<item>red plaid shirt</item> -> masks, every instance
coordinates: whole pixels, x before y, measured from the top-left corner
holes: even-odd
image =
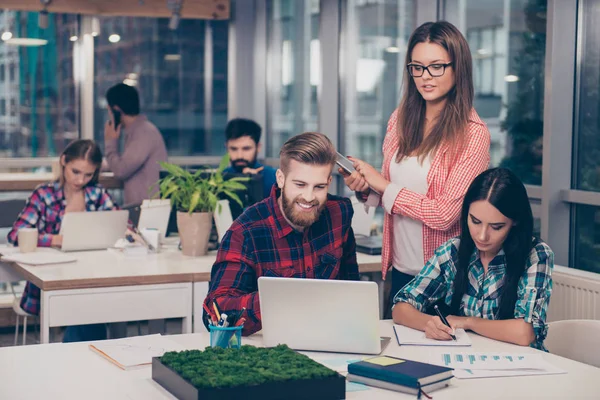
[[[248,335],[261,329],[261,317],[257,283],[258,277],[264,276],[324,279],[358,280],[359,276],[356,258],[354,235],[351,226],[353,211],[352,205],[349,199],[328,195],[326,206],[318,221],[301,232],[294,230],[284,217],[277,201],[281,191],[273,187],[270,197],[249,208],[236,220],[224,236],[219,249],[216,261],[212,268],[209,292],[204,302],[212,311],[212,302],[216,301],[223,312],[246,308],[247,314],[243,334]],[[207,318],[206,312],[203,318],[206,324]]]
[[[463,199],[469,186],[475,177],[488,168],[490,160],[490,134],[486,126],[481,120],[475,110],[471,111],[468,123],[468,130],[465,145],[453,164],[449,162],[451,156],[447,145],[442,145],[434,156],[427,177],[428,189],[426,195],[416,193],[405,188],[401,189],[396,197],[390,213],[386,212],[384,218],[382,257],[382,273],[384,280],[388,269],[392,266],[393,230],[393,219],[391,214],[401,214],[423,223],[423,247],[424,257],[423,264],[433,256],[435,249],[453,237],[458,236],[460,232],[459,219]],[[389,169],[391,160],[396,154],[398,150],[397,123],[397,109],[389,119],[386,136],[383,143],[383,156],[382,174],[385,179],[390,180]],[[367,204],[372,205],[380,204],[380,199],[371,196]]]

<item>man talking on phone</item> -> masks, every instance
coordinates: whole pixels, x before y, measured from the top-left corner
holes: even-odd
[[[105,152],[108,165],[116,178],[124,181],[124,204],[141,204],[143,200],[151,198],[154,193],[150,192],[149,188],[154,187],[159,178],[160,167],[159,162],[167,160],[167,152],[164,140],[159,130],[144,115],[140,114],[140,104],[138,92],[134,87],[120,83],[110,88],[105,95],[108,104],[109,118],[105,125],[104,133],[105,139]],[[125,136],[123,150],[119,153],[119,137],[123,131]]]

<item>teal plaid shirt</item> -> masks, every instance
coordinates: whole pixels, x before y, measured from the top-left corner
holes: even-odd
[[[523,319],[534,327],[535,340],[530,346],[544,350],[543,342],[547,333],[546,314],[552,290],[552,281],[551,274],[554,263],[554,254],[546,243],[539,241],[531,250],[527,263],[527,268],[519,282],[514,314],[514,319]],[[460,239],[455,238],[446,242],[436,250],[434,255],[415,278],[395,295],[394,302],[407,302],[422,312],[443,298],[445,303],[450,307],[452,299]],[[489,263],[487,276],[479,257],[479,252],[475,250],[470,262],[468,272],[469,284],[463,298],[459,312],[460,316],[470,316],[495,320],[498,313],[506,266],[506,258],[503,250]]]

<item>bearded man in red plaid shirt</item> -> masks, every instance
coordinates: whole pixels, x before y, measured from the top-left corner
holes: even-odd
[[[249,335],[261,329],[261,316],[257,282],[260,276],[298,278],[358,280],[358,267],[356,259],[354,235],[351,226],[353,211],[350,199],[327,194],[332,179],[331,175],[337,156],[335,149],[327,137],[319,133],[308,132],[290,138],[283,146],[280,152],[280,168],[276,173],[276,184],[272,189],[269,197],[249,208],[235,221],[222,240],[215,263],[212,268],[210,287],[205,303],[211,311],[213,301],[217,303],[222,312],[230,313],[246,308],[243,335]],[[204,320],[206,324],[208,317],[205,311]]]

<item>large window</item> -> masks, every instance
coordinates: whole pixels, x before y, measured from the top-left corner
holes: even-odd
[[[79,112],[73,76],[73,44],[69,39],[69,33],[77,26],[77,17],[73,15],[49,14],[47,28],[39,28],[37,12],[0,11],[0,33],[2,37],[0,44],[0,157],[38,157],[55,156],[60,153],[69,141],[79,136],[78,129]]]
[[[364,160],[379,168],[382,162],[381,146],[386,132],[387,122],[394,109],[398,107],[400,97],[408,38],[415,27],[415,0],[366,1],[348,0],[346,8],[346,40],[343,52],[345,58],[341,61],[345,79],[343,94],[344,102],[342,134],[345,154],[354,156]]]
[[[577,112],[575,120],[575,134],[573,166],[573,188],[588,191],[600,192],[600,0],[584,0],[583,5],[584,12],[580,14],[581,32],[579,50],[579,69],[577,79],[578,95],[576,99],[577,103]],[[577,205],[573,210],[575,217],[574,254],[574,265],[580,268],[600,273],[600,207]]]
[[[104,17],[100,19],[101,33],[95,38],[95,113],[94,138],[103,144],[103,128],[108,116],[105,97],[106,90],[115,84],[122,82],[136,87],[140,92],[141,111],[162,133],[170,156],[219,155],[224,152],[224,130],[227,120],[227,71],[228,21],[181,20],[176,31],[169,30],[169,18]]]
[[[447,0],[445,4],[447,18],[458,26],[466,36],[472,52],[474,65],[475,107],[480,117],[486,122],[491,134],[491,162],[493,166],[503,166],[512,169],[526,184],[541,185],[542,164],[543,108],[547,0]]]
[[[320,67],[319,15],[320,17],[319,0],[273,0],[268,2],[268,21],[269,53],[267,77],[268,93],[268,122],[267,157],[278,157],[279,150],[286,140],[299,133],[318,130],[318,111],[317,90],[320,84]]]

